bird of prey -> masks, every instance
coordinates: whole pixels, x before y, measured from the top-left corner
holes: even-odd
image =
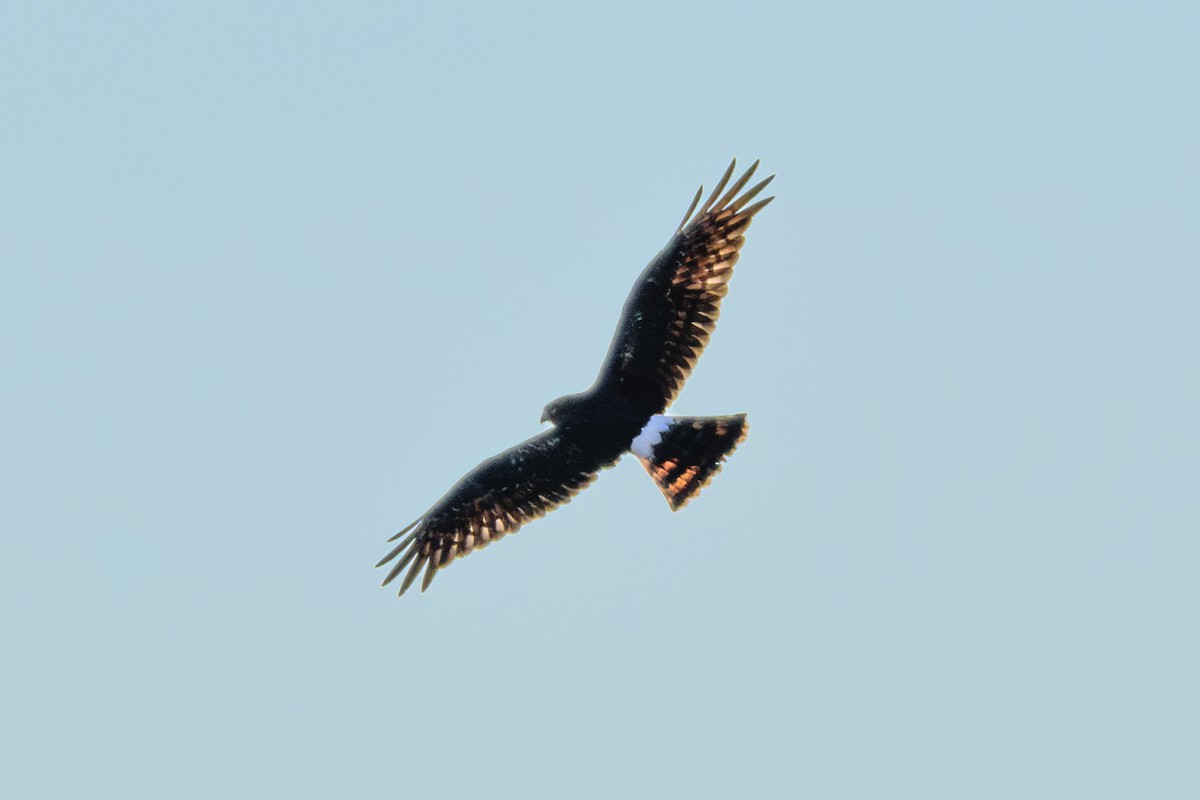
[[[441,568],[545,515],[591,483],[601,469],[613,466],[627,451],[635,455],[661,489],[673,511],[680,508],[710,481],[724,460],[745,437],[748,429],[745,414],[710,417],[665,416],[711,335],[747,230],[753,218],[773,197],[750,203],[771,182],[773,175],[743,192],[758,166],[758,162],[730,185],[736,161],[731,164],[702,206],[703,186],[696,194],[675,233],[638,278],[624,306],[613,340],[594,384],[585,392],[563,396],[545,406],[541,421],[554,423],[549,429],[477,465],[427,511],[388,541],[400,541],[376,566],[395,561],[383,582],[386,587],[407,568],[398,592],[402,596],[424,570],[420,589],[425,590]]]

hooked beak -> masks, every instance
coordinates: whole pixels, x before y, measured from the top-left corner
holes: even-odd
[[[549,420],[549,416],[548,411],[544,410],[541,416],[540,422],[544,424]]]

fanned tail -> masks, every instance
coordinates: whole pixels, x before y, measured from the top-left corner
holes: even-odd
[[[718,417],[675,417],[655,414],[632,444],[631,450],[659,486],[673,510],[678,510],[702,489],[720,469],[724,461],[746,437],[748,429],[745,413]]]

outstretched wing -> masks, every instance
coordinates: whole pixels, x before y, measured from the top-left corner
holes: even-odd
[[[422,592],[426,589],[438,571],[455,558],[463,556],[519,529],[523,524],[543,516],[592,482],[600,469],[611,465],[581,447],[557,428],[552,428],[483,462],[459,481],[448,493],[423,515],[391,539],[401,541],[376,566],[382,566],[399,557],[382,583],[387,586],[408,566],[408,571],[401,583],[399,593],[403,595],[423,568]]]
[[[707,342],[714,326],[747,229],[754,215],[774,198],[770,197],[748,205],[774,178],[768,177],[740,195],[757,168],[758,161],[726,190],[736,162],[731,164],[703,206],[697,209],[704,188],[700,189],[672,238],[640,275],[625,305],[598,381],[643,401],[646,415],[664,410],[675,398]]]

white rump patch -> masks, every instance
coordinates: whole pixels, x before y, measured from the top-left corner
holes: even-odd
[[[630,446],[631,452],[640,458],[649,459],[653,458],[653,450],[661,442],[663,433],[668,430],[672,423],[672,419],[668,415],[651,415],[649,420],[639,434],[632,442]]]

